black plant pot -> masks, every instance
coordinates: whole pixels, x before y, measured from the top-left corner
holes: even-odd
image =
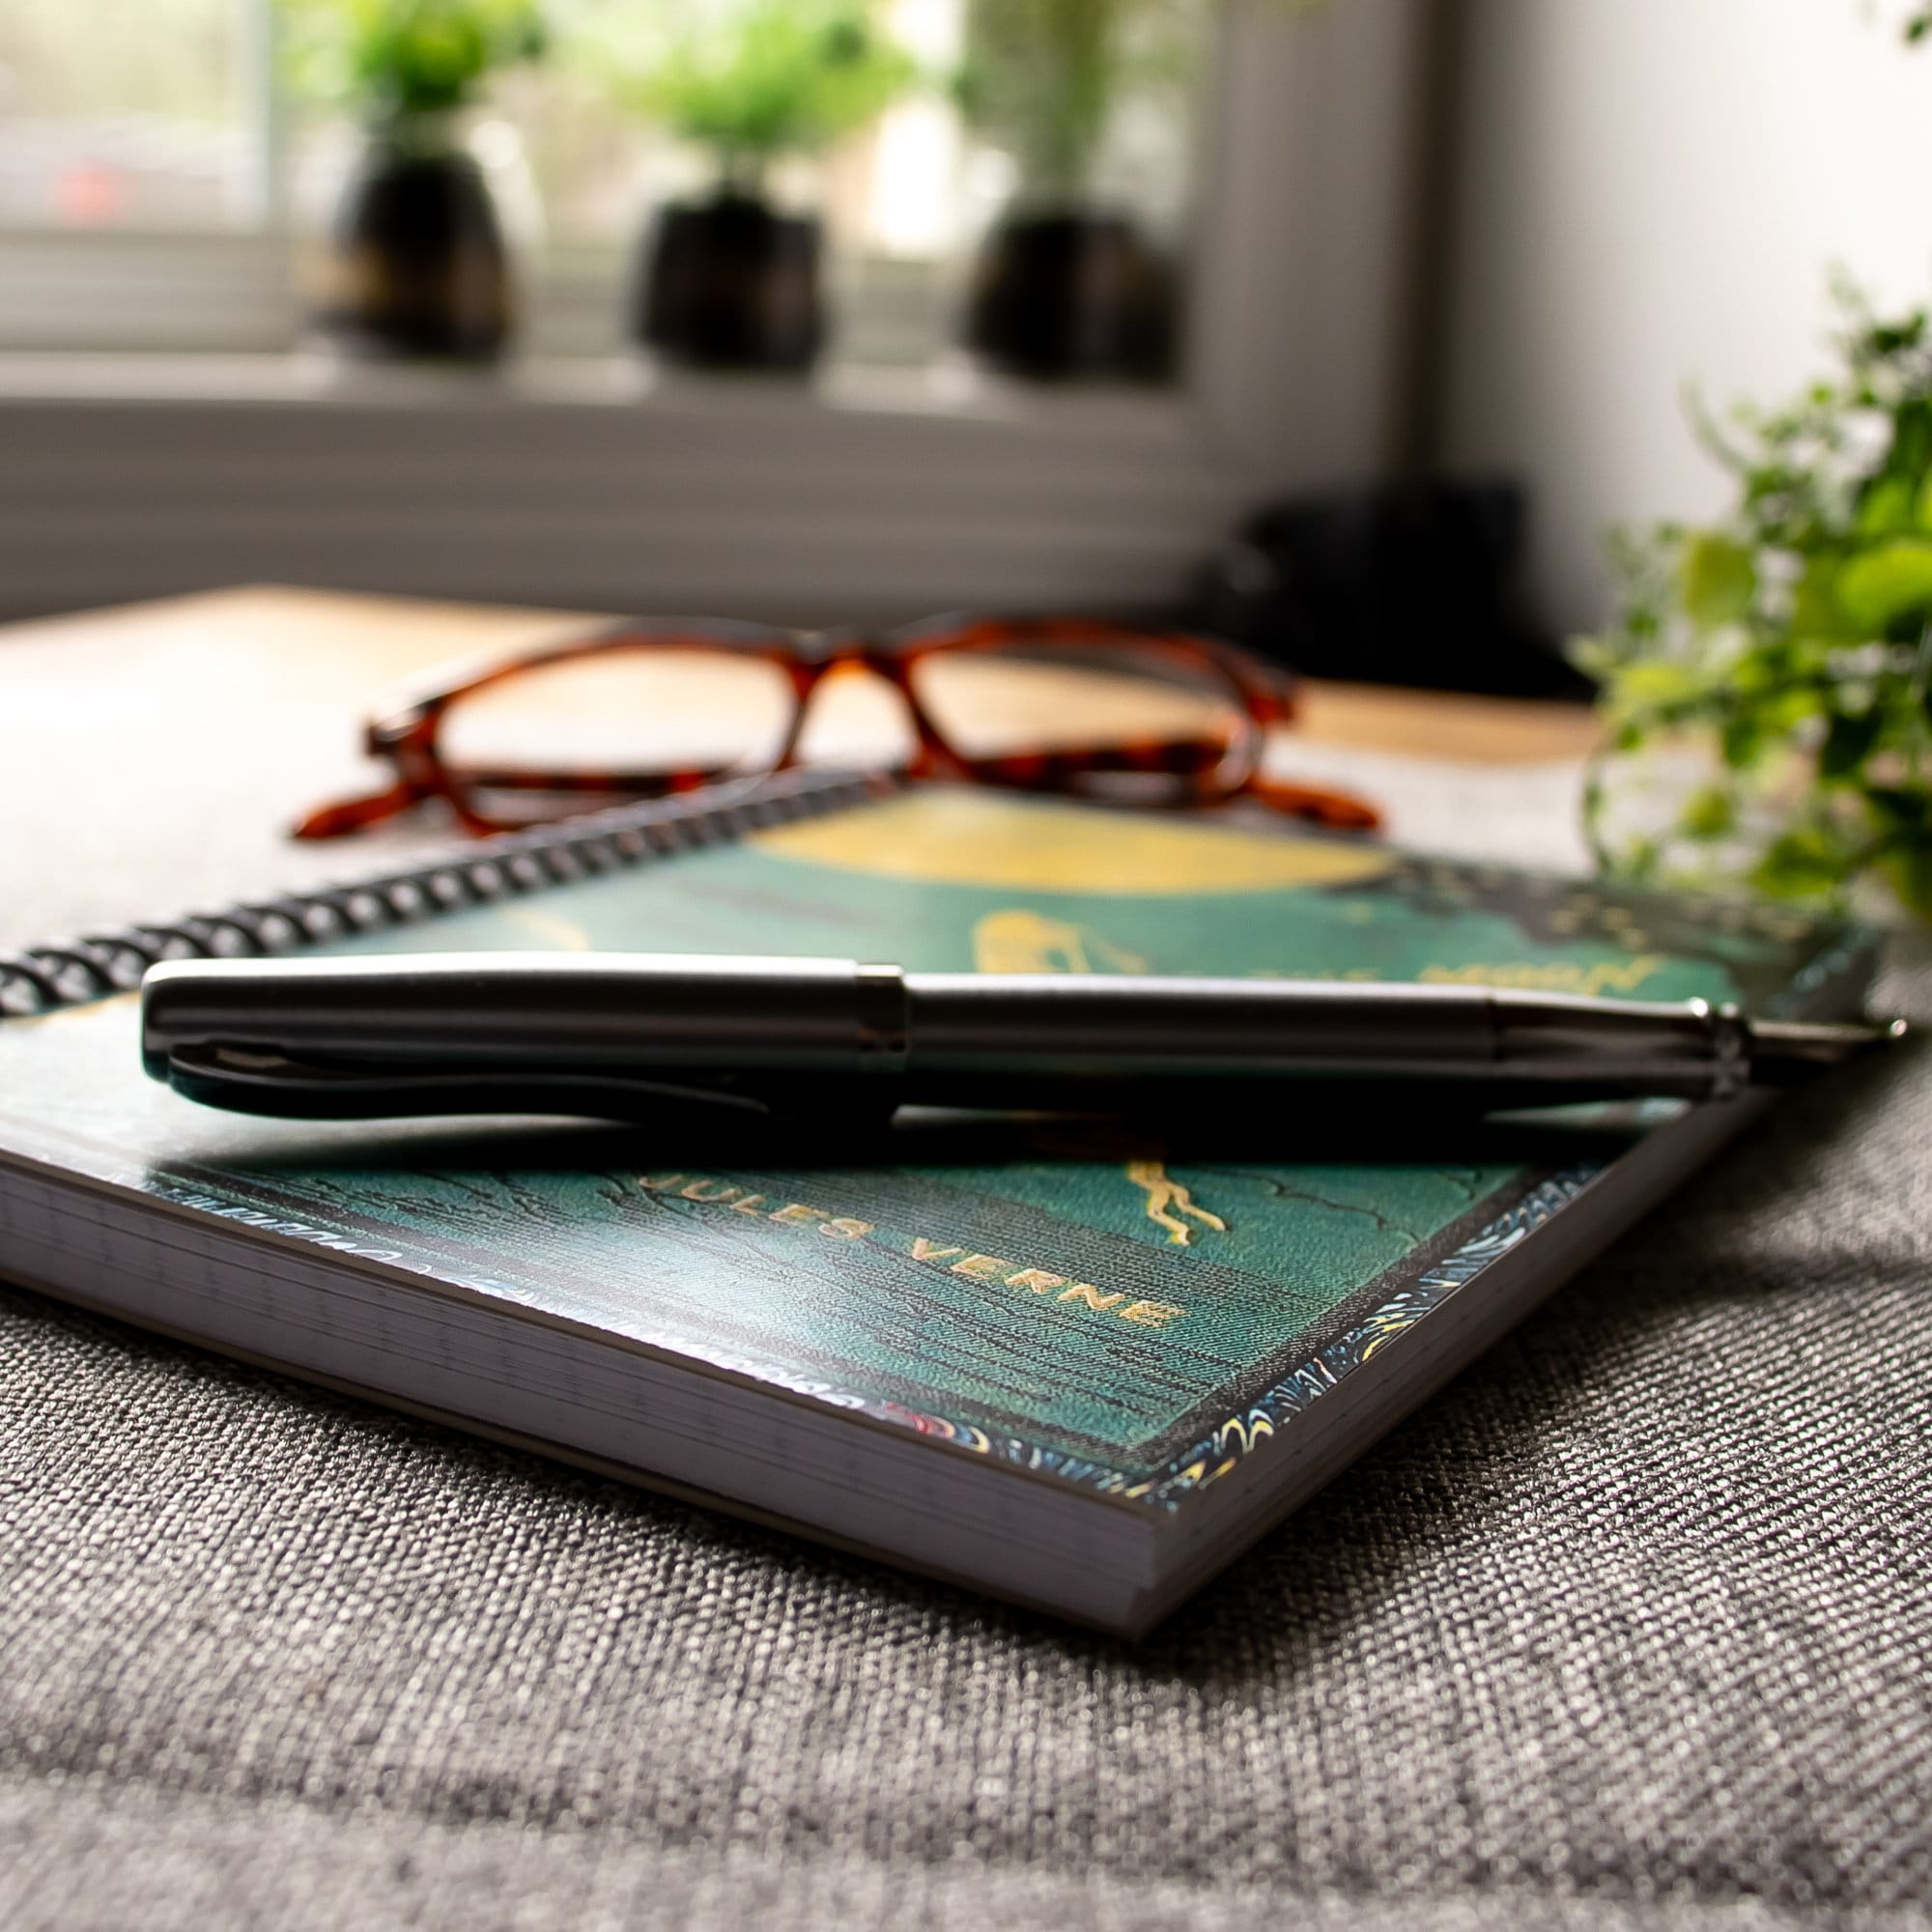
[[[725,191],[707,203],[671,205],[661,212],[643,261],[633,324],[636,339],[669,360],[707,369],[800,371],[811,366],[824,343],[825,324],[820,290],[821,227],[813,218],[782,215],[755,197]]]
[[[965,327],[967,345],[994,366],[1013,375],[1044,381],[1097,377],[1158,382],[1173,373],[1176,335],[1176,296],[1173,273],[1130,221],[1121,216],[1061,212],[1009,217],[992,230],[976,265]]]
[[[354,353],[384,357],[432,357],[482,362],[498,356],[510,335],[513,302],[510,261],[491,191],[476,161],[457,146],[377,136],[345,198],[337,222],[328,278],[317,320],[329,335]]]

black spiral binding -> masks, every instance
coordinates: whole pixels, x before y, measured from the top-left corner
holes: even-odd
[[[135,989],[149,967],[165,960],[275,954],[491,903],[598,874],[626,870],[705,845],[730,842],[745,834],[854,807],[891,794],[899,782],[889,775],[802,770],[737,789],[713,789],[611,809],[553,826],[497,836],[402,870],[246,902],[164,923],[144,923],[0,955],[0,1018],[38,1014]]]

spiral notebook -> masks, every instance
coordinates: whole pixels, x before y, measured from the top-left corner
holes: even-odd
[[[1833,1016],[1860,1007],[1871,959],[1859,935],[1792,917],[1407,856],[1371,841],[870,779],[806,774],[749,797],[673,800],[489,842],[422,868],[0,959],[0,1272],[89,1307],[1107,1629],[1133,1634],[1167,1615],[1753,1117],[1756,1101],[1577,1110],[1531,1123],[1434,1124],[1389,1103],[1361,1119],[1303,1118],[1293,1097],[1169,1134],[938,1114],[889,1130],[808,1118],[762,1130],[514,1121],[298,1124],[202,1110],[142,1077],[133,989],[148,962],[194,953],[567,949],[852,955],[923,968],[1432,980],[1642,997],[1739,999],[1760,1012]]]

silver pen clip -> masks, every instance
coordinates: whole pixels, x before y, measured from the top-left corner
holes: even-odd
[[[701,1107],[739,1116],[781,1117],[787,1111],[780,1094],[748,1092],[729,1079],[674,1082],[629,1073],[603,1075],[582,1070],[549,1073],[528,1069],[441,1067],[424,1071],[301,1060],[289,1054],[204,1041],[171,1048],[157,1072],[175,1092],[189,1099],[227,1110],[279,1118],[346,1120],[448,1114],[578,1114],[596,1119],[648,1120],[670,1108]]]

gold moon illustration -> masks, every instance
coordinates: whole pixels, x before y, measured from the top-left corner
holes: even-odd
[[[787,859],[877,876],[1013,890],[1140,896],[1249,893],[1293,887],[1347,885],[1381,876],[1395,862],[1387,850],[1350,841],[1264,835],[1228,826],[1053,802],[1029,802],[962,790],[936,790],[755,834],[752,843]]]

